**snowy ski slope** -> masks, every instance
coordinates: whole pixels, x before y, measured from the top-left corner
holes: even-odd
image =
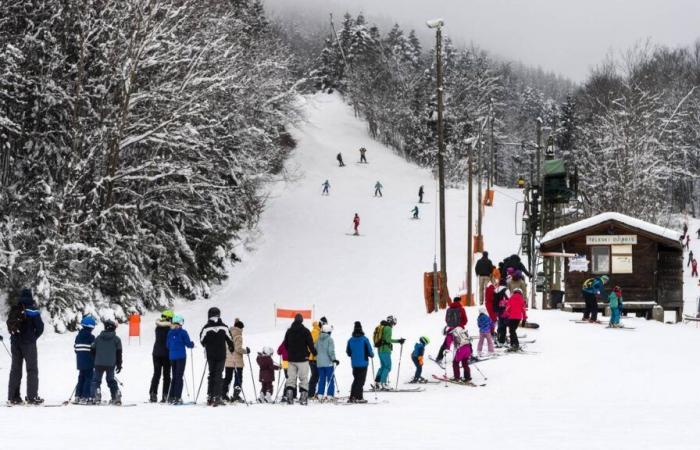
[[[525,331],[538,341],[528,347],[537,354],[505,356],[479,365],[488,379],[487,387],[428,385],[426,393],[378,394],[379,405],[353,406],[318,405],[300,406],[260,405],[211,408],[196,406],[173,407],[145,404],[150,378],[154,314],[144,318],[142,342],[127,346],[125,325],[118,330],[126,347],[122,375],[124,402],[140,403],[137,407],[0,408],[0,449],[68,448],[77,445],[97,446],[101,449],[307,448],[476,448],[543,449],[697,449],[696,428],[700,400],[697,391],[700,369],[697,359],[700,330],[624,318],[635,331],[609,330],[599,325],[575,324],[571,313],[531,311],[531,320],[541,323],[542,329]],[[300,144],[286,166],[285,179],[271,184],[269,203],[248,251],[228,282],[212,291],[212,299],[175,306],[191,336],[196,338],[210,306],[219,306],[228,325],[237,317],[245,323],[244,340],[254,353],[266,345],[277,347],[289,322],[281,320],[275,325],[273,306],[312,307],[335,325],[334,339],[341,364],[337,372],[340,394],[347,396],[352,374],[343,350],[354,320],[361,320],[367,335],[387,313],[399,317],[395,335],[408,338],[401,363],[401,383],[412,376],[410,353],[419,335],[428,335],[432,341],[426,352],[435,354],[439,346],[442,315],[425,315],[422,297],[422,273],[431,269],[435,245],[435,184],[430,172],[408,163],[367,136],[366,127],[337,96],[320,95],[303,99],[308,121],[293,132]],[[39,341],[40,393],[51,404],[67,399],[76,377],[72,343],[75,336],[49,333]],[[517,190],[498,189],[493,209],[488,207],[484,226],[486,246],[494,262],[516,251],[520,238],[514,235],[514,206],[520,197]],[[449,288],[453,294],[462,286],[466,261],[466,193],[459,190],[447,191]],[[420,184],[425,186],[428,204],[421,206],[421,220],[410,220]],[[199,344],[194,351],[195,383],[199,383],[204,361]],[[9,360],[0,355],[1,395],[5,396]],[[361,237],[349,236],[355,211],[361,215]],[[254,395],[249,367],[245,367],[244,390],[250,400]],[[476,308],[468,308],[470,334],[476,335]],[[373,186],[378,179],[384,186],[384,198],[373,198]],[[361,144],[367,148],[368,165],[357,164]],[[342,150],[347,167],[338,168],[334,156]],[[320,196],[325,178],[332,184],[330,196]],[[185,373],[189,392],[193,391],[190,360]],[[439,368],[428,360],[423,373],[441,373]],[[396,382],[398,345],[390,380]],[[472,369],[476,381],[481,375]]]

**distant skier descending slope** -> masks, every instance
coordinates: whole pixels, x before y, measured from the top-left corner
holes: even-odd
[[[422,184],[419,188],[418,195],[419,199],[419,203],[423,203],[424,190],[424,186]]]
[[[375,184],[375,189],[374,196],[377,197],[377,196],[382,197],[382,190],[383,186],[380,181],[377,181]]]
[[[343,161],[342,155],[339,151],[336,158],[339,164],[339,167],[344,167],[345,165]]]
[[[322,195],[329,195],[330,184],[328,180],[324,180],[326,181],[322,184],[323,188]]]
[[[415,219],[419,219],[419,211],[418,206],[415,206],[413,210],[411,211],[412,213],[412,218]]]
[[[358,213],[355,213],[353,220],[354,234],[355,236],[359,235],[359,232],[360,218]]]
[[[360,153],[360,163],[368,163],[367,159],[366,158],[366,148],[362,147],[359,149]]]

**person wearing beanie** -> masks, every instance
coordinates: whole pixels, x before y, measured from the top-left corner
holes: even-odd
[[[167,335],[167,347],[169,354],[170,365],[172,368],[172,380],[171,389],[167,396],[168,402],[173,405],[182,405],[182,400],[183,380],[187,359],[186,348],[194,348],[194,344],[191,340],[187,331],[183,328],[184,324],[184,318],[179,315],[175,315],[172,319],[172,326]]]
[[[308,392],[309,384],[308,380],[309,372],[309,364],[308,359],[310,354],[315,356],[317,354],[310,331],[303,324],[303,318],[300,314],[296,314],[293,323],[287,331],[284,339],[283,344],[287,351],[288,357],[288,376],[285,388],[285,393],[284,398],[287,403],[292,404],[294,392],[298,382],[299,390],[299,403],[305,406],[308,402]]]
[[[363,397],[363,392],[368,370],[369,359],[374,357],[372,346],[369,340],[364,333],[360,321],[355,321],[352,336],[347,342],[346,353],[351,359],[351,364],[353,376],[353,382],[351,387],[351,391],[348,403],[366,403]]]
[[[33,298],[32,291],[28,288],[22,288],[19,300],[10,310],[8,314],[7,327],[10,334],[11,354],[11,367],[8,388],[8,401],[12,404],[23,404],[20,391],[23,364],[26,365],[27,379],[27,391],[26,401],[30,404],[40,404],[44,401],[38,396],[38,361],[37,340],[44,332],[44,324],[37,306]]]
[[[311,376],[309,382],[309,397],[313,399],[317,399],[317,387],[319,379],[319,373],[316,358],[314,355],[309,355],[309,364]],[[314,345],[317,345],[321,332],[321,328],[327,321],[325,317],[323,317],[318,321],[313,321],[312,324],[311,334]]]
[[[494,266],[492,262],[489,258],[488,252],[484,251],[481,258],[476,262],[475,267],[475,272],[478,277],[478,300],[481,306],[484,302],[484,296],[486,285],[490,279]]]
[[[623,305],[622,289],[618,286],[615,286],[610,294],[608,298],[609,302],[609,306],[611,310],[611,316],[608,327],[617,328],[621,327],[620,322],[621,312]]]
[[[79,372],[78,379],[75,390],[74,404],[81,404],[86,405],[91,396],[91,385],[94,374],[94,359],[91,351],[91,347],[95,339],[93,332],[96,325],[96,321],[92,316],[88,315],[81,320],[80,324],[81,328],[76,337],[74,343],[74,349],[76,356],[76,365]]]
[[[428,337],[422,336],[419,340],[415,345],[411,357],[412,361],[416,368],[415,374],[413,380],[409,383],[426,383],[428,380],[422,377],[422,371],[425,347],[430,341]]]
[[[477,319],[477,324],[478,324],[480,336],[477,348],[477,352],[479,356],[482,356],[483,344],[486,340],[489,355],[493,355],[495,351],[494,346],[492,333],[493,331],[493,322],[489,316],[486,308],[482,306],[479,309],[479,315]]]
[[[244,347],[242,334],[244,325],[237,317],[234,321],[234,326],[229,329],[231,333],[234,345],[233,351],[227,352],[225,367],[225,376],[223,384],[223,399],[227,401],[236,402],[241,402],[245,401],[241,398],[244,364],[244,355],[250,354],[250,348]],[[234,391],[232,397],[227,397],[232,379],[234,383]]]
[[[101,385],[103,375],[106,375],[106,379],[111,395],[111,404],[117,405],[121,405],[121,394],[115,376],[115,372],[120,373],[122,369],[122,344],[120,339],[116,334],[117,323],[111,320],[103,321],[104,329],[97,337],[91,346],[91,351],[94,358],[95,371],[92,382],[90,399],[88,400],[88,404],[99,404],[101,401]]]
[[[321,330],[321,334],[316,345],[316,355],[319,375],[318,396],[321,401],[333,400],[335,395],[335,379],[334,372],[339,362],[336,358],[334,341],[331,336],[333,328],[330,324],[324,324]],[[325,393],[328,397],[323,397]]]
[[[161,377],[163,381],[162,390],[161,403],[166,403],[171,381],[171,369],[169,356],[169,352],[167,348],[167,337],[171,327],[171,324],[174,314],[172,310],[166,310],[161,313],[160,319],[156,320],[155,335],[155,340],[152,352],[152,357],[154,370],[149,390],[149,401],[153,403],[157,402],[158,388]]]
[[[227,354],[227,348],[229,352],[234,352],[234,343],[229,329],[222,321],[220,317],[221,313],[218,307],[211,307],[208,312],[208,320],[200,332],[200,342],[205,349],[209,374],[208,373],[207,404],[210,406],[219,406],[224,404],[222,397],[222,388],[223,381],[222,374],[224,371]]]

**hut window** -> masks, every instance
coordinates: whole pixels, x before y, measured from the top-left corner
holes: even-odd
[[[612,273],[617,274],[628,274],[633,273],[633,264],[632,245],[611,245],[612,261]]]
[[[593,274],[606,274],[610,272],[610,246],[592,246],[591,249],[592,271]]]

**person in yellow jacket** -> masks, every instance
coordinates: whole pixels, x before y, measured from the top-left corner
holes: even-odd
[[[317,396],[317,387],[319,379],[319,373],[318,371],[316,357],[312,353],[309,357],[309,363],[311,372],[311,376],[309,382],[309,388],[308,392],[309,398],[315,399]],[[312,322],[312,328],[311,333],[314,344],[316,346],[320,336],[322,326],[327,323],[327,319],[323,317],[317,321]]]

